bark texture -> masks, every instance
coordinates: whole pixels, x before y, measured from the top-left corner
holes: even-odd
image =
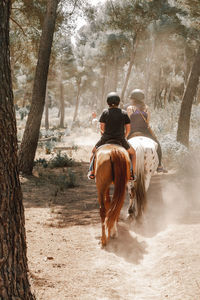
[[[16,120],[15,118],[10,67],[9,38],[9,21],[11,1],[3,0],[0,3],[0,89],[0,299],[6,300],[17,299],[35,299],[31,292],[28,277],[28,271],[26,251],[26,240],[24,223],[25,223],[21,188],[19,178],[17,152]]]
[[[49,98],[48,91],[46,88],[45,106],[45,129],[48,130],[49,130]]]
[[[38,142],[42,116],[45,104],[45,100],[46,86],[49,66],[51,50],[53,40],[53,36],[55,28],[56,14],[58,4],[59,0],[48,0],[47,3],[47,10],[43,26],[42,34],[40,42],[38,58],[34,83],[33,90],[31,108],[28,117],[25,130],[23,137],[19,155],[19,165],[20,171],[25,174],[32,174],[34,160]]]
[[[60,126],[59,124],[60,128],[64,128],[64,123],[65,109],[64,94],[64,86],[62,81],[62,77],[61,79],[60,86]]]
[[[78,114],[78,111],[80,99],[81,85],[81,78],[77,78],[77,92],[76,101],[74,114],[73,119],[73,123],[76,122]]]
[[[192,105],[196,94],[199,81],[200,73],[200,46],[199,46],[189,77],[186,89],[183,98],[179,117],[177,135],[177,141],[183,144],[187,147],[189,146],[189,138],[190,120]]]
[[[139,41],[137,37],[137,34],[136,34],[133,41],[133,48],[130,59],[128,69],[126,74],[124,83],[121,94],[120,99],[121,97],[121,107],[123,107],[124,102],[124,98],[125,94],[128,84],[129,80],[133,65],[134,65],[136,52],[137,50],[138,43]]]

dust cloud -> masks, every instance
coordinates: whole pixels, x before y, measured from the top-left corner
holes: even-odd
[[[176,224],[195,224],[199,223],[200,217],[200,201],[199,197],[200,181],[200,169],[199,172],[195,172],[195,175],[180,174],[171,171],[167,174],[157,175],[159,174],[154,175],[151,180],[150,187],[147,193],[147,208],[144,214],[141,224],[134,224],[130,226],[130,229],[137,233],[147,237],[152,237],[165,230],[171,225]],[[128,199],[123,212],[124,216],[127,212],[128,204]]]

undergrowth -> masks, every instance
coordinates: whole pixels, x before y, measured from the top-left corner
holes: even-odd
[[[44,166],[42,167],[46,168],[48,167],[53,169],[54,168],[71,167],[77,164],[72,158],[69,158],[67,154],[64,154],[58,153],[55,157],[47,161],[47,160],[43,158],[44,159],[39,158],[37,161],[36,159],[34,163],[35,167],[37,165]]]
[[[64,170],[64,173],[53,173],[47,172],[47,168],[46,171],[39,170],[39,180],[37,180],[35,184],[38,186],[49,185],[49,189],[51,185],[57,186],[56,187],[58,191],[64,191],[65,189],[78,187],[79,185],[79,179],[81,175],[82,174],[76,174],[71,170]]]
[[[67,188],[74,188],[80,185],[78,183],[78,179],[81,175],[82,174],[77,174],[70,169],[72,167],[77,165],[79,164],[70,158],[65,154],[61,155],[59,152],[55,157],[49,160],[49,161],[43,158],[40,158],[35,161],[34,164],[35,167],[38,168],[39,175],[39,179],[37,183],[37,185],[43,185],[47,183],[50,184],[56,185],[59,191],[63,191]],[[53,169],[57,169],[55,168],[63,168],[62,174],[59,170],[59,173],[53,171]],[[47,169],[44,171],[42,171],[41,167]],[[63,169],[66,168],[68,169]]]

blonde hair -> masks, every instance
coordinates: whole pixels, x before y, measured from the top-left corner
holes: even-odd
[[[147,106],[146,105],[144,102],[145,101],[135,99],[131,99],[132,101],[132,105],[136,107],[137,108],[142,111],[146,111],[147,110]]]

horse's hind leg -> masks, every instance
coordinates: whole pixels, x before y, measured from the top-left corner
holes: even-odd
[[[109,192],[110,191],[109,188],[106,190],[105,201],[105,207],[107,212],[110,208],[110,202],[111,200]]]
[[[110,228],[108,228],[108,241],[110,237],[112,238],[116,238],[118,236],[117,227],[117,221],[115,221],[113,226],[110,230]],[[106,212],[108,212],[110,208],[111,197],[110,196],[109,191],[109,187],[106,191],[106,195],[105,199],[106,197],[105,204]]]
[[[101,239],[102,247],[106,245],[106,239],[105,224],[106,211],[104,203],[104,194],[100,193],[99,194],[98,198],[99,198],[100,209],[100,213],[102,228],[102,235]]]
[[[110,237],[113,238],[117,238],[118,236],[117,225],[117,221],[115,221],[112,228],[111,227],[110,233]]]
[[[135,196],[136,197],[135,189],[134,184],[136,183],[129,182],[128,186],[129,202],[128,215],[128,219],[133,220],[135,218],[136,214],[136,209],[138,209],[134,206],[136,206]]]

